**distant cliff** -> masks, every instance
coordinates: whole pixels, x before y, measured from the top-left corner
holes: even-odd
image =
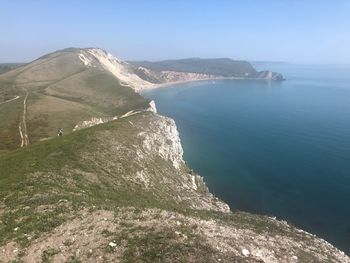
[[[136,67],[136,72],[138,72],[139,76],[151,82],[153,81],[160,82],[158,75],[163,73],[172,74],[176,73],[181,76],[181,72],[185,78],[187,73],[198,74],[193,77],[202,78],[212,78],[216,77],[233,78],[256,79],[272,80],[279,81],[284,79],[282,75],[278,73],[270,71],[257,71],[248,61],[234,60],[227,58],[204,59],[198,58],[188,58],[190,59],[166,60],[157,62],[143,61],[130,61],[129,63]],[[155,73],[153,75],[145,73],[145,69],[150,70]]]

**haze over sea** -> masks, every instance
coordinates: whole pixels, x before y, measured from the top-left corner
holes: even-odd
[[[232,210],[239,210],[275,216],[327,240],[350,255],[350,66],[330,66],[279,64],[258,64],[257,69],[269,69],[282,73],[288,80],[281,82],[249,81],[241,80],[219,80],[188,83],[144,92],[145,96],[155,100],[159,113],[172,117],[177,123],[185,154],[185,159],[194,170],[204,177],[211,191],[229,204]]]

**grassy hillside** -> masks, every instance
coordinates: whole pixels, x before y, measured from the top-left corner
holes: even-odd
[[[78,58],[82,51],[78,49],[67,49],[49,54],[36,60],[31,63],[1,75],[0,80],[0,152],[16,148],[21,144],[21,137],[18,126],[23,126],[24,102],[27,95],[25,117],[27,131],[30,143],[55,136],[58,128],[62,127],[65,133],[69,133],[78,122],[93,117],[101,117],[121,115],[131,110],[147,109],[149,100],[145,99],[128,87],[121,85],[117,78],[97,64],[92,67],[88,67]]]

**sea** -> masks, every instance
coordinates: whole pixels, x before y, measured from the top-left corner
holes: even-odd
[[[350,65],[299,65],[284,63],[261,63],[255,66],[260,70],[269,69],[283,74],[286,80],[281,82],[244,80],[212,80],[187,83],[145,91],[143,95],[155,101],[159,113],[173,118],[176,122],[184,150],[184,159],[191,168],[204,177],[210,191],[227,203],[233,211],[241,211],[274,216],[304,230],[323,238],[350,256]]]

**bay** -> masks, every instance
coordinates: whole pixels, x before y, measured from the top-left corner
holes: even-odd
[[[159,113],[175,119],[184,149],[184,157],[189,166],[205,178],[210,191],[229,204],[231,209],[275,216],[327,240],[350,255],[350,66],[307,65],[282,64],[259,65],[281,73],[288,79],[282,82],[253,81],[249,80],[211,80],[176,85],[143,92],[144,96],[155,100]]]

